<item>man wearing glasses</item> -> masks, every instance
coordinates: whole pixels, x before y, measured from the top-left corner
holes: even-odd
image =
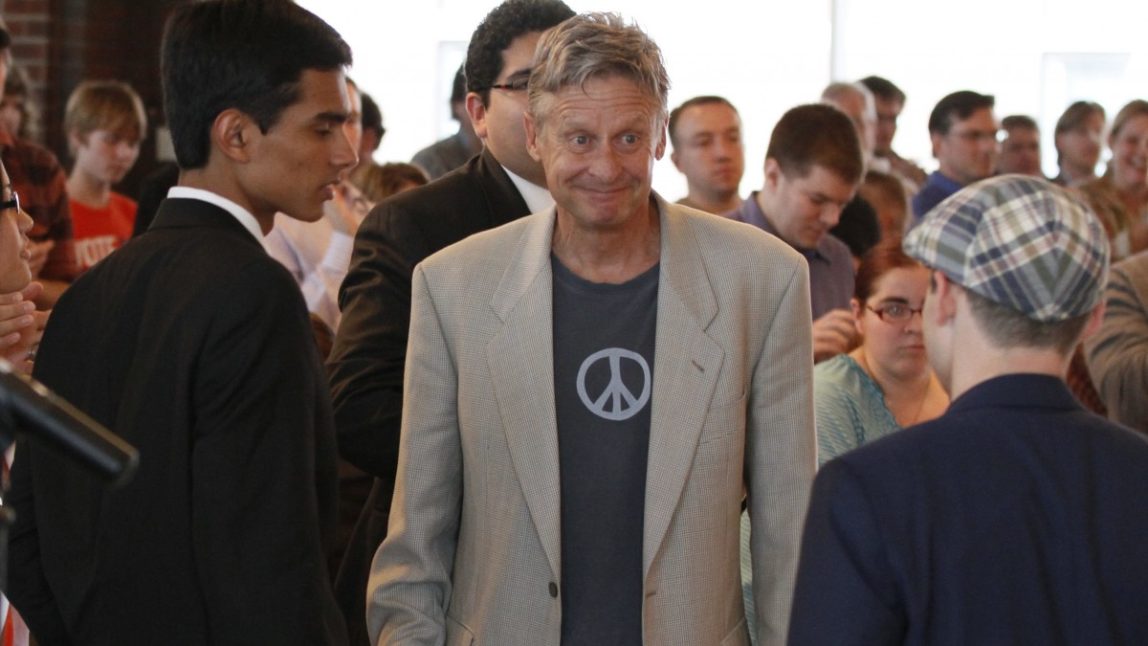
[[[948,95],[941,99],[931,113],[928,124],[934,156],[939,161],[939,169],[930,174],[925,184],[912,200],[914,224],[939,203],[965,186],[992,175],[996,164],[998,124],[993,112],[994,96],[963,90]]]
[[[338,297],[343,316],[329,362],[340,452],[344,459],[377,479],[349,545],[336,582],[336,590],[351,625],[351,643],[368,643],[364,621],[367,578],[374,552],[385,535],[397,465],[403,377],[411,303],[411,277],[414,266],[433,253],[468,236],[553,206],[541,165],[527,153],[523,117],[527,102],[525,90],[535,46],[543,32],[575,14],[559,0],[508,0],[490,12],[472,35],[465,63],[467,112],[485,149],[462,167],[425,186],[408,191],[378,205],[367,217],[357,232],[349,270]]]

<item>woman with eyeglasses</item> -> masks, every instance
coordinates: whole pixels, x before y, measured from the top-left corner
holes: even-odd
[[[0,254],[0,355],[18,369],[24,372],[30,372],[35,348],[39,341],[47,313],[35,311],[33,301],[42,291],[41,284],[32,282],[32,273],[29,266],[31,254],[28,232],[33,224],[32,219],[20,209],[18,196],[12,188],[6,171],[0,163]]]
[[[819,364],[814,369],[814,393],[820,464],[866,443],[905,427],[935,418],[947,408],[949,399],[927,362],[922,326],[922,310],[929,283],[929,271],[904,253],[899,239],[886,239],[865,254],[857,272],[852,309],[862,344],[854,350]]]

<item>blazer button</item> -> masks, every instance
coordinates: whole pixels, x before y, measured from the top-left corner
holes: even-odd
[[[548,586],[550,596],[553,598],[558,598],[558,587],[555,582],[551,581]]]

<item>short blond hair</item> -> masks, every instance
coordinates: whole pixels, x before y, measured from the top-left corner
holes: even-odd
[[[92,132],[100,129],[118,133],[134,131],[138,140],[144,139],[147,129],[147,117],[141,99],[134,89],[126,83],[118,81],[85,81],[80,83],[70,95],[66,105],[64,120],[65,131],[69,136],[75,134],[84,139]]]

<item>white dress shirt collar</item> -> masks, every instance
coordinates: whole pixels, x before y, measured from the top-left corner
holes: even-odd
[[[236,203],[218,194],[207,190],[182,186],[176,186],[169,189],[167,197],[171,198],[192,199],[204,201],[214,205],[228,212],[258,240],[262,240],[263,234],[258,222],[250,212]]]
[[[516,187],[526,203],[530,212],[534,213],[546,210],[554,206],[555,202],[551,194],[545,187],[541,187],[517,175],[504,166],[502,167]]]

